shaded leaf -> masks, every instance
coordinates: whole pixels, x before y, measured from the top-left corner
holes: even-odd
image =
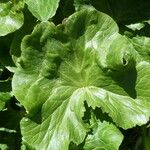
[[[110,0],[112,1],[104,0],[74,0],[75,4],[76,4],[76,8],[78,9],[82,8],[83,5],[91,5],[95,7],[96,9],[109,15],[117,22],[121,24],[129,24],[141,21],[145,21],[145,20],[149,19],[150,15],[149,9],[150,5],[150,1],[148,0],[132,0],[128,1],[124,0],[117,1],[119,0]]]

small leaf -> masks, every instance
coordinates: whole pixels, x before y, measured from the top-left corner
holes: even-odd
[[[23,13],[19,10],[18,9],[22,8],[22,5],[21,4],[17,4],[15,5],[11,2],[10,1],[7,3],[0,3],[0,36],[4,36],[8,34],[17,30],[23,25],[24,19]]]
[[[46,21],[54,16],[58,7],[59,3],[60,0],[26,0],[26,4],[28,5],[28,8],[35,17],[41,21]]]
[[[11,100],[9,99],[13,96],[8,92],[0,92],[0,110],[2,110],[4,108],[5,104],[8,100]]]
[[[138,23],[127,25],[125,26],[132,30],[134,31],[139,30],[140,30],[145,26],[143,22],[142,23]]]
[[[123,136],[117,127],[114,125],[104,121],[104,122],[97,121],[97,127],[93,132],[93,134],[89,134],[86,139],[84,149],[87,150],[118,150],[121,143],[123,139]]]
[[[0,84],[0,111],[3,110],[6,103],[7,102],[11,99],[12,95],[11,90],[11,81],[10,80],[8,76],[8,79],[4,80],[3,81],[1,77]]]

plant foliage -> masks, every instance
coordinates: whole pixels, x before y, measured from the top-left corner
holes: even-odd
[[[78,149],[93,150],[118,150],[139,149],[149,150],[150,144],[149,129],[150,105],[150,53],[149,22],[150,12],[148,11],[149,1],[144,1],[142,6],[139,7],[138,3],[133,0],[126,2],[123,0],[119,1],[113,0],[112,2],[104,0],[76,0],[72,1],[56,0],[9,0],[0,2],[0,90],[0,149],[5,150],[9,149],[36,150],[74,150]],[[138,15],[137,10],[142,13]],[[129,139],[132,138],[132,143]]]

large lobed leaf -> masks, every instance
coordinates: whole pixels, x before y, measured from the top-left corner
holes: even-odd
[[[94,108],[99,107],[110,116],[117,126],[127,129],[135,126],[145,124],[149,119],[150,113],[149,106],[150,108],[149,98],[150,88],[150,83],[146,82],[150,79],[150,66],[149,62],[139,58],[140,56],[133,46],[132,43],[118,33],[118,28],[116,24],[109,16],[92,9],[85,9],[70,16],[64,24],[56,26],[52,23],[44,22],[36,26],[32,34],[25,37],[22,43],[22,53],[19,59],[19,64],[12,81],[13,93],[25,108],[28,114],[21,122],[21,130],[24,143],[38,150],[43,149],[63,150],[68,149],[69,143],[72,142],[77,145],[83,142],[87,133],[90,129],[90,125],[84,122],[83,118],[85,110],[84,104],[85,100],[89,107]],[[89,139],[93,139],[100,135],[101,127],[99,127],[97,133]],[[117,149],[122,139],[121,135],[114,145],[118,145],[113,149]],[[106,136],[102,137],[102,140],[106,140],[109,136],[106,132]],[[101,123],[98,126],[106,126],[109,124]],[[118,134],[118,130],[114,130],[114,134]],[[110,125],[110,129],[114,127]]]

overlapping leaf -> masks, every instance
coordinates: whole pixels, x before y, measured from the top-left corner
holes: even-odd
[[[26,0],[26,4],[27,3],[29,9],[33,15],[41,21],[46,21],[55,15],[57,9],[59,4],[59,0]]]
[[[94,117],[91,122],[92,126],[94,129],[93,128],[93,133],[89,135],[88,136],[86,140],[84,148],[85,150],[89,150],[93,149],[94,150],[99,149],[110,150],[114,150],[118,149],[119,145],[120,145],[123,138],[122,134],[121,133],[118,128],[114,125],[104,121],[104,122],[97,121]]]
[[[52,23],[46,22],[37,25],[32,34],[25,37],[22,43],[22,52],[17,70],[13,78],[13,92],[16,97],[27,110],[28,116],[21,121],[21,129],[24,143],[25,143],[36,149],[46,149],[63,150],[68,149],[69,143],[72,142],[77,145],[83,142],[86,134],[89,130],[89,125],[84,122],[83,118],[85,110],[84,103],[86,101],[89,107],[93,108],[98,107],[108,114],[117,125],[125,129],[144,124],[149,120],[150,112],[149,94],[150,90],[148,80],[150,80],[150,66],[149,62],[137,59],[139,56],[137,52],[129,41],[118,33],[118,28],[116,24],[109,16],[92,9],[85,9],[70,16],[67,20],[65,24],[56,26]],[[144,86],[145,88],[144,92],[142,92]]]
[[[22,1],[18,2],[20,3],[14,4],[10,1],[6,3],[0,3],[0,36],[4,36],[10,33],[15,31],[21,27],[23,25],[24,19],[23,12],[22,14],[21,10],[23,7],[23,3]]]
[[[140,59],[145,60],[147,60],[145,61],[150,62],[150,38],[148,37],[140,36],[142,37],[138,36],[133,38],[132,37],[131,42],[132,42],[135,49],[138,53],[140,55],[139,59],[142,60]]]
[[[10,101],[11,96],[12,98],[11,89],[11,81],[8,79],[5,80],[1,79],[0,80],[0,111],[4,108],[5,104],[9,99]],[[5,68],[1,67],[0,74],[0,79],[4,71],[3,69]]]

